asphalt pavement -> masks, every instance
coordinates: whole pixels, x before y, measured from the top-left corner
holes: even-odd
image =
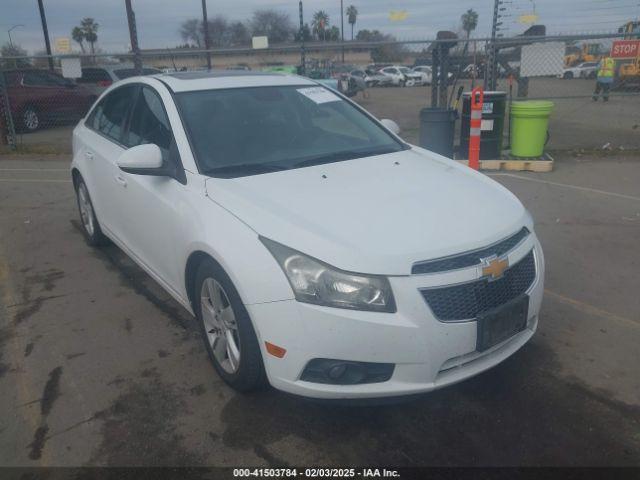
[[[66,157],[3,157],[0,161],[0,409],[0,466],[157,465],[273,466],[296,465],[443,465],[640,465],[640,297],[637,284],[640,279],[640,162],[639,158],[561,159],[550,174],[500,173],[492,177],[512,190],[534,215],[547,261],[546,291],[537,335],[521,351],[494,369],[458,385],[392,405],[361,406],[311,402],[272,390],[252,395],[237,394],[219,380],[208,360],[193,319],[114,245],[98,250],[86,245],[81,234]]]

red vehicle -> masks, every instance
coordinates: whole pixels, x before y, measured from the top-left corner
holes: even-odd
[[[30,132],[46,127],[58,122],[77,120],[83,116],[97,97],[84,87],[51,71],[35,69],[15,69],[4,72],[10,106],[16,130]]]

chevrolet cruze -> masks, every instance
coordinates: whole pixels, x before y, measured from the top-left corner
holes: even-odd
[[[529,213],[509,191],[482,174],[399,139],[395,122],[377,119],[338,93],[303,77],[241,72],[197,72],[138,77],[118,82],[105,91],[73,132],[72,176],[84,233],[91,246],[113,241],[188,310],[195,315],[213,366],[226,383],[243,392],[267,385],[299,395],[324,398],[386,397],[426,392],[467,378],[500,363],[524,345],[536,330],[543,291],[544,259]]]

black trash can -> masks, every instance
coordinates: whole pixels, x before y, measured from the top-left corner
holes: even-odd
[[[505,119],[506,92],[501,92],[491,91],[489,92],[484,92],[484,98],[482,118],[482,125],[480,147],[480,160],[495,160],[501,157],[503,141],[503,135]],[[468,158],[470,129],[471,101],[471,93],[466,91],[463,95],[463,105],[461,122],[460,141],[460,154],[461,158]]]
[[[457,111],[452,109],[438,108],[423,108],[420,112],[420,131],[419,142],[420,146],[449,158],[453,158],[454,135],[455,131],[455,124],[457,117]]]

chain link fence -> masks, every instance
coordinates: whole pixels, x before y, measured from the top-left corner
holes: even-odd
[[[320,80],[346,94],[380,118],[391,118],[401,126],[403,136],[408,142],[419,143],[419,109],[435,104],[460,109],[462,103],[457,101],[460,90],[467,92],[477,85],[505,92],[507,104],[504,145],[509,145],[509,102],[524,99],[547,99],[555,103],[549,130],[548,149],[640,149],[640,69],[638,58],[617,59],[615,79],[607,102],[593,100],[599,59],[609,53],[615,41],[625,39],[622,34],[571,36],[524,36],[495,39],[438,39],[374,42],[319,42],[278,45],[263,49],[239,48],[204,50],[189,48],[170,50],[142,50],[139,55],[143,74],[206,70],[209,56],[214,69],[264,71],[296,73]],[[76,122],[83,117],[96,99],[113,83],[136,74],[133,53],[124,53],[72,56],[53,56],[53,71],[49,67],[49,56],[39,56],[2,58],[0,80],[0,127],[2,148],[44,152],[69,152],[71,148],[71,131]],[[433,85],[438,78],[445,79],[446,86],[435,95]],[[461,136],[459,123],[456,137]]]

